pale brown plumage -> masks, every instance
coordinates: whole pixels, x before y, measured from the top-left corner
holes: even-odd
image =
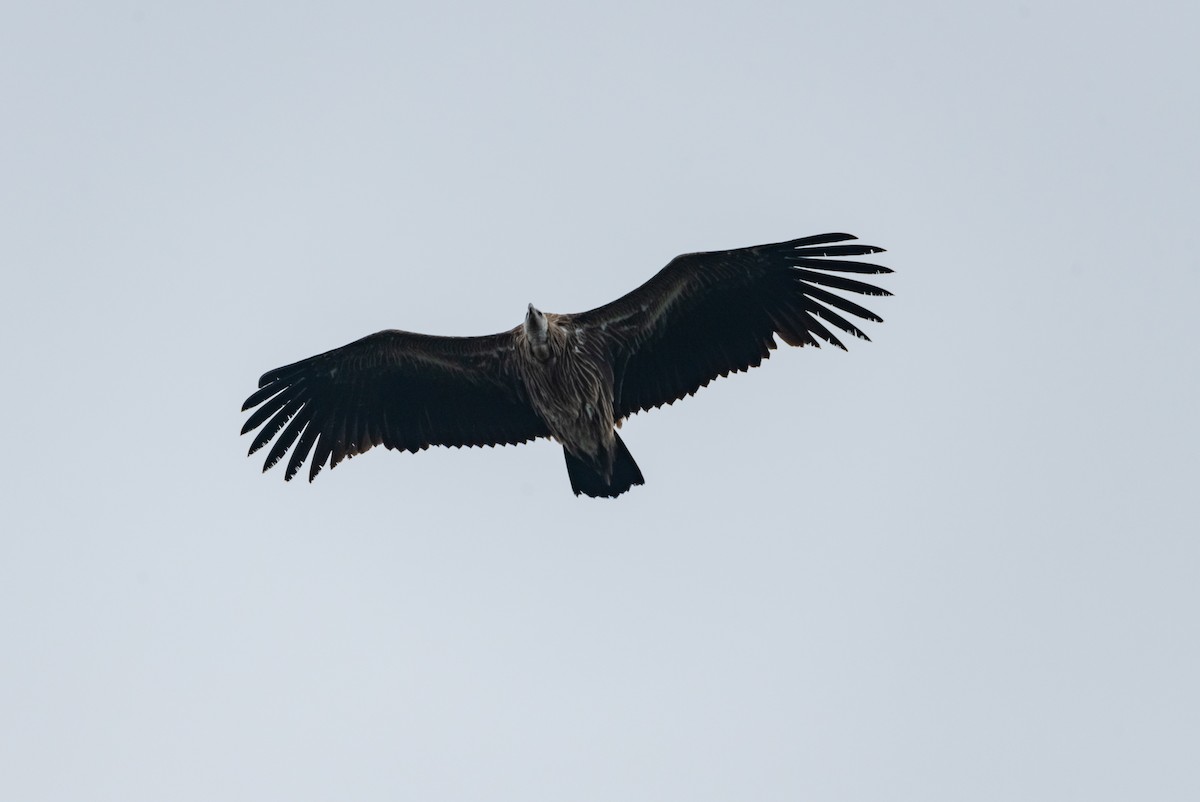
[[[241,432],[259,429],[250,446],[251,454],[275,440],[266,457],[264,472],[290,452],[284,478],[291,480],[311,452],[309,476],[378,445],[415,452],[431,445],[468,446],[515,444],[550,435],[562,443],[574,492],[613,498],[644,479],[614,428],[626,416],[674,402],[721,376],[758,365],[775,347],[775,334],[791,346],[819,345],[820,339],[845,349],[833,330],[868,339],[843,313],[881,323],[877,315],[830,290],[872,295],[890,295],[884,290],[842,274],[888,274],[887,267],[839,258],[877,253],[883,249],[854,243],[848,234],[826,234],[776,244],[679,256],[639,288],[608,304],[578,315],[543,314],[530,305],[524,323],[509,332],[481,337],[444,337],[389,330],[264,374],[242,410],[254,409]]]

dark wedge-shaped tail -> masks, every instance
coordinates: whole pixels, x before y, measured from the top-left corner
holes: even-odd
[[[594,465],[573,455],[564,447],[565,460],[572,488],[576,495],[584,494],[590,497],[614,498],[629,490],[632,486],[644,484],[644,479],[638,466],[620,437],[614,433],[616,439],[611,481],[606,483],[602,474]]]

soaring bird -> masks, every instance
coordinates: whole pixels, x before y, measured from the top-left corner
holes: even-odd
[[[846,275],[891,273],[887,267],[843,258],[880,253],[883,249],[854,242],[851,234],[831,233],[772,244],[678,256],[643,285],[609,304],[578,314],[546,314],[529,303],[523,323],[509,331],[486,336],[449,338],[389,329],[264,374],[241,409],[253,410],[241,434],[258,429],[248,451],[252,455],[275,439],[265,458],[264,472],[289,454],[284,479],[292,480],[310,454],[309,482],[328,464],[332,467],[377,445],[416,452],[432,445],[460,447],[518,444],[549,436],[562,444],[571,486],[576,495],[615,497],[644,482],[641,471],[616,431],[627,416],[673,403],[721,376],[758,366],[776,347],[775,334],[790,346],[819,346],[821,340],[846,350],[834,331],[870,339],[842,314],[882,323],[876,314],[833,291],[886,297],[888,291]]]

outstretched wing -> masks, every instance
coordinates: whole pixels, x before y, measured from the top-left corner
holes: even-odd
[[[834,244],[856,239],[848,234],[830,233],[779,243],[725,251],[687,254],[677,257],[645,284],[612,303],[573,317],[576,326],[602,330],[611,344],[615,379],[614,407],[617,418],[664,405],[691,394],[717,377],[759,365],[775,347],[775,333],[791,346],[820,345],[820,339],[845,349],[834,330],[869,339],[845,314],[880,323],[879,316],[831,290],[879,296],[891,295],[886,290],[843,275],[890,273],[889,268],[863,262],[828,258],[869,255],[884,249],[860,244]]]
[[[255,409],[241,431],[245,434],[259,428],[248,451],[253,454],[278,436],[264,460],[264,472],[291,451],[284,478],[290,481],[311,452],[310,482],[328,461],[332,469],[345,458],[360,454],[377,445],[414,452],[432,445],[469,446],[516,444],[549,434],[545,426],[523,397],[523,387],[512,369],[512,334],[479,337],[438,337],[388,329],[345,346],[265,373],[260,379],[259,389],[244,402],[243,411]]]

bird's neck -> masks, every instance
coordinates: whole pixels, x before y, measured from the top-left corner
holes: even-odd
[[[524,326],[525,339],[532,355],[538,360],[544,362],[550,359],[552,352],[550,341],[549,322],[544,318],[535,318],[531,316],[526,319]]]

